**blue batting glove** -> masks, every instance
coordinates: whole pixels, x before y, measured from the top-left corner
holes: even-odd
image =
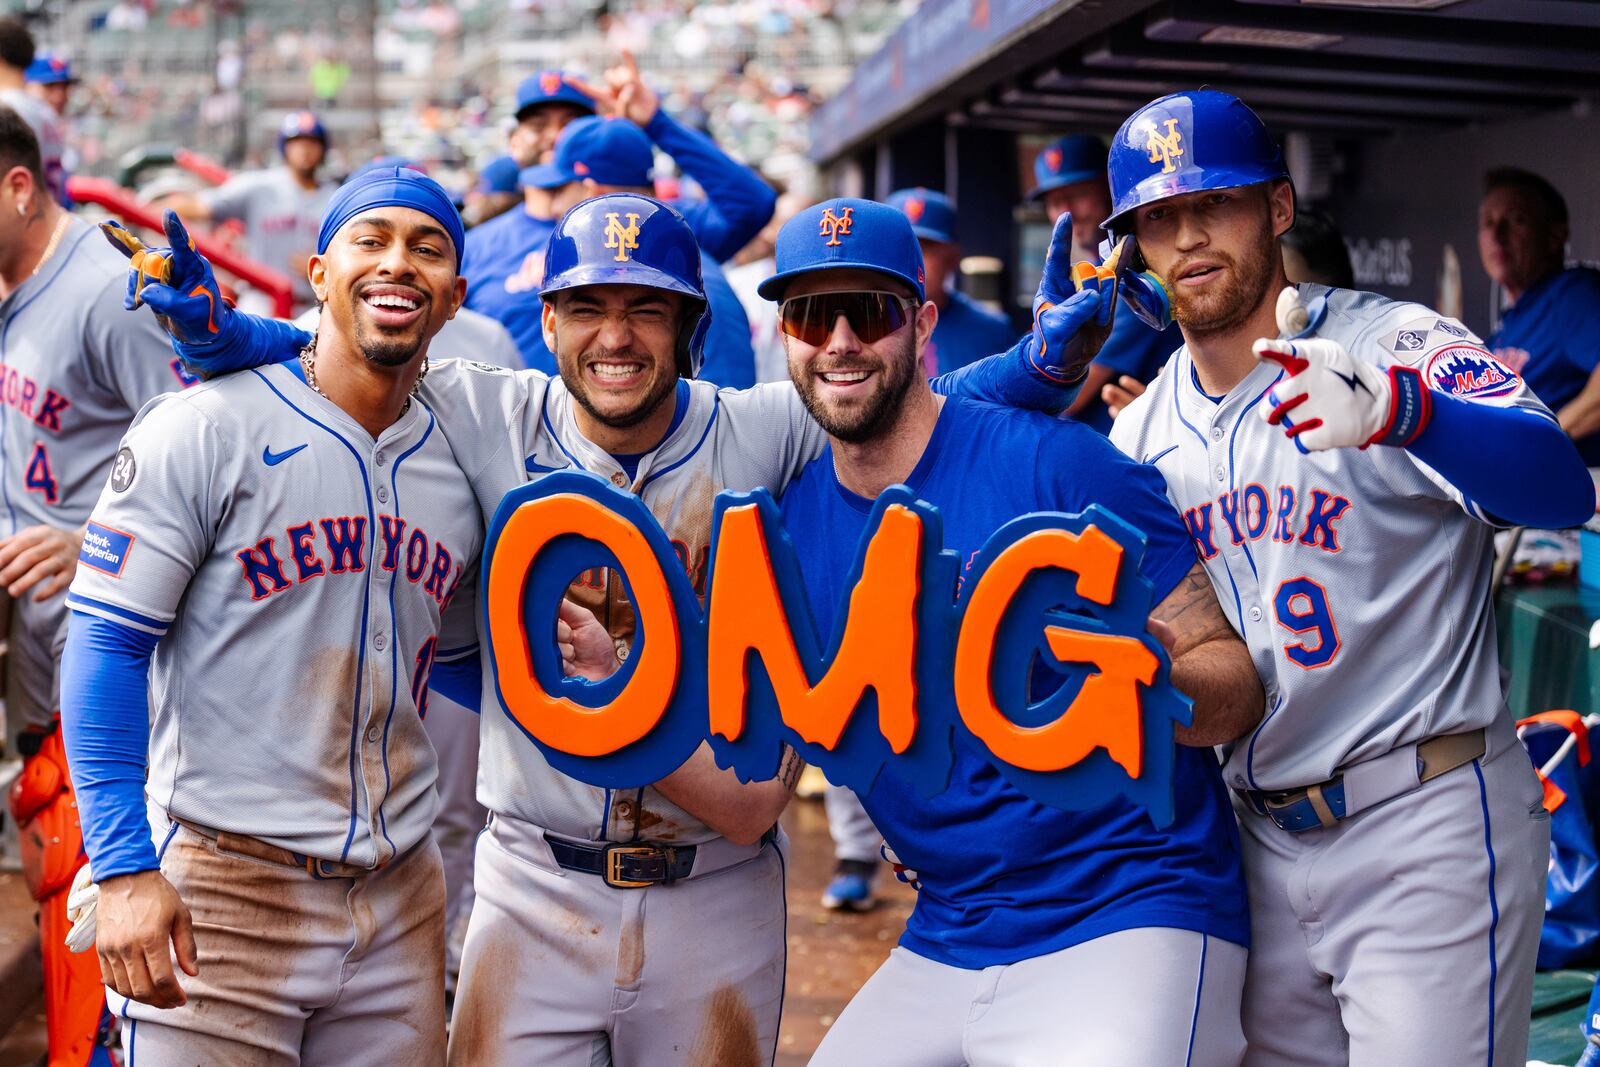
[[[224,299],[209,262],[198,253],[178,214],[168,209],[164,214],[163,225],[170,246],[150,248],[114,221],[100,224],[111,243],[131,260],[125,308],[134,311],[142,302],[150,306],[174,340],[190,347],[204,347],[220,342],[232,311]]]
[[[1064,384],[1079,381],[1110,334],[1127,239],[1115,248],[1102,267],[1087,263],[1071,263],[1071,214],[1064,214],[1056,221],[1041,278],[1033,303],[1033,327],[1021,344],[1033,374],[1052,383]]]

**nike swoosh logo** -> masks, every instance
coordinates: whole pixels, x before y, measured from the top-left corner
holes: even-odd
[[[262,456],[263,462],[270,467],[283,462],[308,446],[306,443],[279,453],[273,453],[269,446],[264,448]]]
[[[1330,368],[1330,372],[1336,377],[1345,382],[1352,392],[1359,388],[1360,390],[1370,392],[1363,381],[1353,374],[1349,375],[1342,374],[1337,371]]]
[[[535,474],[553,472],[570,468],[570,464],[559,467],[546,466],[536,462],[533,458],[530,457],[525,460],[525,468],[528,473]]]

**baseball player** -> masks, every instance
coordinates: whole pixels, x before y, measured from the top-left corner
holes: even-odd
[[[78,82],[72,71],[70,63],[63,58],[39,53],[25,70],[25,81],[28,92],[43,102],[65,123],[72,89]]]
[[[693,228],[709,261],[730,258],[758,232],[773,212],[776,196],[756,172],[726,156],[709,138],[678,123],[659,106],[659,99],[644,82],[630,56],[608,74],[608,86],[595,87],[566,76],[550,87],[562,103],[576,93],[616,118],[603,124],[590,117],[573,119],[562,126],[549,159],[523,170],[520,178],[528,201],[523,212],[512,211],[469,232],[465,271],[469,279],[468,307],[500,319],[511,331],[529,367],[557,374],[556,362],[543,337],[541,290],[544,252],[554,220],[578,200],[607,192],[650,192],[654,150],[657,146],[705,190],[705,200],[672,202]],[[740,387],[755,384],[748,326],[735,296],[717,269],[710,270],[716,334],[708,350],[707,378],[721,385]],[[528,208],[540,196],[538,211]]]
[[[519,177],[522,168],[511,155],[495,157],[483,166],[473,187],[467,192],[463,209],[463,221],[469,228],[484,223],[516,207],[523,200]]]
[[[217,188],[197,193],[174,193],[163,202],[189,221],[241,220],[245,228],[245,253],[254,260],[286,273],[294,283],[294,300],[301,308],[313,302],[314,294],[307,275],[307,262],[317,238],[318,229],[335,186],[317,175],[326,157],[329,136],[319,119],[310,110],[285,114],[277,135],[277,149],[285,164],[281,167],[238,174]]]
[[[1243,643],[1231,632],[1155,472],[1131,463],[1082,425],[933,395],[919,371],[935,319],[923,295],[916,238],[899,212],[865,201],[842,201],[855,208],[854,255],[836,262],[816,235],[817,213],[803,213],[786,225],[764,293],[778,302],[795,387],[830,438],[829,448],[788,487],[781,506],[821,634],[832,633],[851,586],[841,560],[852,558],[878,493],[898,482],[941,509],[944,547],[968,561],[1005,521],[1038,510],[1077,513],[1100,503],[1143,532],[1148,543],[1137,569],[1153,586],[1152,628],[1172,651],[1171,681],[1194,697],[1194,724],[1182,730],[1174,773],[1178,818],[1164,830],[1121,797],[1085,812],[1065,812],[1028,799],[970,745],[958,742],[949,788],[926,800],[888,766],[861,799],[900,863],[915,870],[920,892],[900,944],[831,1027],[811,1063],[956,1067],[1033,1063],[1167,1067],[1176,1063],[1234,1065],[1243,1051],[1238,1011],[1249,934],[1236,835],[1216,760],[1204,747],[1245,734],[1262,715],[1262,692]],[[873,319],[886,298],[917,310],[913,329],[881,335]]]
[[[22,19],[8,16],[0,19],[0,105],[11,108],[32,128],[37,142],[46,186],[58,204],[71,208],[71,202],[66,192],[65,145],[60,116],[50,105],[26,91],[27,74],[36,57],[34,38]]]
[[[118,440],[139,408],[152,397],[182,388],[186,380],[159,327],[147,317],[134,323],[121,311],[125,265],[90,225],[64,211],[49,193],[34,133],[16,112],[0,106],[0,372],[0,468],[0,583],[5,584],[8,603],[6,694],[7,740],[26,758],[9,803],[21,832],[26,883],[40,907],[51,1065],[79,1067],[88,1061],[105,1006],[93,958],[69,957],[61,944],[66,931],[66,895],[83,857],[78,818],[57,726],[59,660],[67,611],[64,602],[87,518],[112,466]]]
[[[373,171],[343,186],[328,207],[310,265],[311,287],[328,310],[300,359],[210,383],[147,407],[128,434],[90,521],[73,590],[62,694],[68,755],[81,787],[87,847],[97,886],[98,959],[114,1010],[128,1019],[127,1058],[140,1064],[249,1063],[441,1063],[444,1053],[443,874],[429,831],[435,808],[433,751],[419,721],[431,669],[474,647],[470,587],[483,532],[470,493],[430,408],[414,396],[432,338],[465,294],[457,266],[463,229],[446,192],[420,173],[397,167]]]
[[[921,246],[928,294],[939,310],[938,324],[925,352],[929,375],[954,369],[950,361],[960,358],[978,358],[987,353],[1007,349],[1018,334],[1007,317],[980,304],[957,289],[962,251],[955,235],[957,221],[954,205],[944,193],[919,187],[897,190],[885,202],[903,212],[910,221]]]
[[[1089,259],[1097,259],[1095,250],[1100,232],[1092,220],[1104,218],[1110,212],[1111,199],[1106,176],[1107,147],[1101,138],[1086,134],[1073,134],[1062,137],[1039,153],[1034,162],[1035,186],[1027,198],[1042,205],[1052,225],[1064,213],[1075,219],[1073,244]],[[1105,387],[1119,382],[1122,390],[1132,390],[1153,379],[1182,340],[1175,325],[1157,331],[1135,314],[1117,316],[1112,335],[1103,346],[1067,414],[1106,434],[1115,415],[1102,396]]]
[[[1169,290],[1185,342],[1163,374],[1116,418],[1112,442],[1162,473],[1232,625],[1245,638],[1266,690],[1267,712],[1257,729],[1222,750],[1241,830],[1253,930],[1243,1012],[1249,1064],[1524,1063],[1550,831],[1539,785],[1515,738],[1499,675],[1490,585],[1492,525],[1572,526],[1594,511],[1594,489],[1573,446],[1521,379],[1459,323],[1419,305],[1310,284],[1286,288],[1278,240],[1294,221],[1294,193],[1279,147],[1244,102],[1221,92],[1196,91],[1160,98],[1132,114],[1111,148],[1112,235],[1135,234],[1144,260]]]
[[[783,838],[772,828],[799,770],[792,761],[779,781],[741,786],[703,751],[667,780],[627,791],[592,788],[556,773],[501,707],[493,677],[483,678],[479,795],[492,814],[477,855],[476,894],[452,1028],[452,1060],[457,1063],[582,1063],[607,1053],[618,1065],[770,1062],[776,1046],[784,967]],[[563,367],[561,380],[470,365],[436,369],[420,388],[469,477],[486,518],[509,491],[550,470],[584,468],[639,494],[679,546],[690,577],[703,591],[713,497],[722,489],[779,488],[822,448],[823,436],[787,383],[736,393],[696,379],[703,338],[705,298],[694,271],[700,251],[683,218],[658,201],[628,193],[585,200],[564,217],[547,252],[545,329]],[[934,383],[992,400],[1021,400],[1038,409],[1059,409],[1073,359],[1087,359],[1076,335],[1100,305],[1092,296],[1042,314],[1038,329],[1003,358],[981,361]],[[209,373],[280,358],[285,341],[266,336],[277,325],[224,309],[216,341],[178,346]],[[619,658],[631,648],[634,620],[624,585],[602,568],[578,576],[571,595],[596,609]],[[196,276],[174,270],[174,286],[149,285],[147,300],[189,336],[205,329],[207,307],[183,297]],[[1044,274],[1051,285],[1063,284],[1069,271],[1062,241]],[[827,228],[849,230],[850,203],[830,202]],[[182,271],[204,271],[204,262],[185,248],[178,257]],[[440,687],[466,703],[475,695]]]

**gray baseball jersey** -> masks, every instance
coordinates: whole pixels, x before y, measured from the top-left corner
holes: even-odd
[[[684,416],[656,449],[642,457],[631,481],[612,457],[579,433],[565,384],[530,372],[512,373],[474,364],[443,363],[431,371],[421,387],[471,484],[485,516],[491,516],[506,493],[541,474],[564,469],[585,469],[639,495],[673,541],[697,592],[703,595],[714,497],[721,489],[780,488],[823,449],[826,439],[788,382],[741,391],[719,390],[709,382],[681,382]],[[502,713],[486,656],[479,782],[480,799],[490,811],[581,840],[662,840],[694,844],[717,837],[715,832],[649,787],[619,793],[587,785],[554,771],[508,714]],[[632,637],[633,617],[621,586],[598,570],[579,579],[572,592],[607,624],[625,656]]]
[[[322,216],[336,186],[326,182],[311,191],[302,187],[286,166],[238,174],[222,185],[201,195],[215,219],[239,219],[245,226],[245,252],[251,258],[288,274],[294,282],[297,301],[310,302],[314,297],[305,269],[305,260],[315,249]]]
[[[189,383],[154,315],[128,315],[122,308],[128,264],[88,222],[72,217],[54,254],[0,304],[0,467],[0,500],[4,506],[0,537],[38,524],[73,530],[85,523],[106,481],[120,439],[137,411],[151,398]],[[29,595],[14,604],[6,705],[17,723],[47,724],[55,710],[56,658],[51,651],[66,615],[62,595],[36,604]]]
[[[434,757],[417,711],[433,661],[473,652],[472,589],[483,532],[471,494],[429,407],[417,402],[375,441],[359,423],[306,385],[291,362],[225,378],[149,405],[130,430],[89,525],[69,606],[162,636],[153,662],[150,799],[174,817],[217,830],[245,834],[310,856],[373,867],[403,853],[426,835],[435,815]]]
[[[1163,374],[1115,420],[1111,438],[1126,454],[1159,467],[1233,626],[1244,636],[1267,691],[1267,713],[1256,730],[1230,747],[1224,774],[1230,785],[1272,791],[1303,787],[1328,779],[1339,769],[1432,736],[1481,728],[1505,714],[1489,585],[1493,531],[1477,508],[1437,473],[1403,449],[1379,446],[1302,454],[1281,428],[1265,424],[1258,409],[1280,370],[1263,362],[1220,401],[1201,393],[1186,345],[1174,354]],[[1490,354],[1465,326],[1417,304],[1396,302],[1374,294],[1301,285],[1302,303],[1326,292],[1330,311],[1316,333],[1383,367],[1396,362],[1419,367],[1432,387],[1472,402],[1546,410],[1519,378]]]

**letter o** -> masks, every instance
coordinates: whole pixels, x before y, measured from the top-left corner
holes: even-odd
[[[499,687],[509,714],[538,742],[578,757],[604,757],[646,737],[664,715],[676,689],[681,662],[681,645],[676,614],[666,577],[645,536],[636,526],[594,500],[575,494],[557,494],[520,505],[505,522],[491,556],[486,595],[489,641],[494,653]],[[556,538],[573,534],[601,543],[613,553],[629,581],[638,623],[650,636],[633,662],[632,674],[623,690],[606,706],[592,708],[547,692],[535,674],[522,609],[527,580],[542,551]]]

